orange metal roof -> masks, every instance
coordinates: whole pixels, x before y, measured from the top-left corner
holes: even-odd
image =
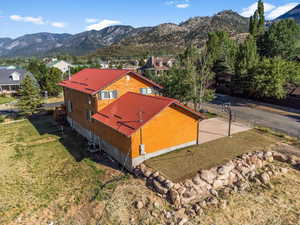
[[[113,69],[100,69],[88,68],[80,71],[72,76],[70,80],[65,80],[59,83],[60,86],[66,87],[72,89],[89,94],[94,94],[116,81],[120,79],[124,76],[128,74],[137,77],[154,86],[162,90],[162,87],[154,82],[148,79],[141,75],[136,73],[129,70]]]
[[[99,112],[93,115],[94,119],[108,126],[129,137],[137,130],[145,124],[156,115],[158,114],[167,107],[174,104],[190,112],[199,118],[202,118],[201,114],[195,112],[189,108],[180,104],[177,100],[165,97],[157,96],[151,96],[139,94],[138,93],[128,92],[112,103]]]

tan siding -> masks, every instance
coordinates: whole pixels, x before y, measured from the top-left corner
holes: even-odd
[[[139,78],[128,75],[130,78],[128,81],[127,76],[125,76],[119,80],[110,85],[104,89],[103,90],[111,91],[116,90],[118,91],[118,98],[125,94],[125,93],[130,92],[140,93],[140,89],[143,88],[153,88],[148,83]],[[97,110],[99,111],[103,109],[103,108],[116,100],[117,99],[111,99],[109,100],[98,100],[98,106]]]
[[[131,139],[109,127],[97,121],[94,121],[93,124],[93,128],[92,130],[94,134],[98,136],[105,141],[110,144],[117,148],[121,151],[126,155],[131,149]]]
[[[145,149],[146,153],[152,153],[164,149],[180,145],[194,141],[196,141],[198,137],[198,121],[196,118],[192,117],[186,112],[178,108],[172,107],[168,107],[158,115],[150,121],[140,130],[135,133],[132,137],[132,157],[134,158],[139,156],[139,146],[141,143],[145,145]]]

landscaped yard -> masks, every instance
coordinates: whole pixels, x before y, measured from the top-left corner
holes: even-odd
[[[104,200],[109,190],[101,189],[102,184],[108,180],[112,179],[110,171],[115,171],[115,176],[119,176],[116,170],[106,167],[91,160],[85,150],[85,144],[81,137],[72,132],[65,133],[61,138],[61,131],[57,125],[53,122],[51,117],[43,117],[30,121],[28,120],[5,125],[0,123],[0,224],[8,224],[16,220],[22,220],[33,215],[42,215],[51,211],[51,215],[43,215],[49,218],[53,214],[56,216],[55,221],[60,221],[60,224],[70,224],[72,222],[64,220],[69,216],[64,214],[71,211],[76,212],[75,208],[87,203],[90,203],[97,208],[97,203],[96,199]],[[36,221],[27,222],[27,224],[42,224]]]
[[[279,138],[269,134],[254,129],[252,130],[236,134],[232,138],[226,137],[200,145],[190,147],[169,153],[146,161],[146,165],[159,171],[167,177],[175,182],[181,181],[187,178],[192,178],[200,169],[208,169],[215,166],[221,165],[235,157],[251,151],[268,149],[269,146],[279,141]]]
[[[0,96],[0,104],[4,104],[9,103],[15,100],[15,98],[11,97],[6,97]]]

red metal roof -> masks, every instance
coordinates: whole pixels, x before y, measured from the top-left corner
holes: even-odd
[[[94,119],[108,126],[129,137],[136,131],[145,124],[156,115],[160,113],[164,109],[169,106],[173,104],[181,106],[184,109],[194,114],[196,117],[201,118],[201,115],[186,107],[181,105],[177,100],[165,97],[157,96],[149,96],[131,92],[128,92],[117,100],[109,105],[99,112],[93,115]]]
[[[129,70],[113,69],[100,69],[88,68],[80,71],[72,76],[70,80],[65,80],[59,83],[60,86],[66,87],[72,89],[89,94],[94,94],[104,88],[128,74],[137,77],[154,86],[160,89],[163,87],[137,73],[133,72]]]

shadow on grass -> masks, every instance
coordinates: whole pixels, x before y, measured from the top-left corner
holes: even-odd
[[[111,159],[101,152],[92,153],[88,151],[88,141],[83,137],[73,130],[66,124],[59,124],[53,120],[52,116],[47,115],[45,116],[36,116],[28,118],[31,123],[39,133],[40,135],[44,135],[48,134],[57,136],[59,141],[72,156],[76,162],[80,162],[85,159],[88,159],[95,162],[114,169],[118,170],[123,169],[118,163]]]

